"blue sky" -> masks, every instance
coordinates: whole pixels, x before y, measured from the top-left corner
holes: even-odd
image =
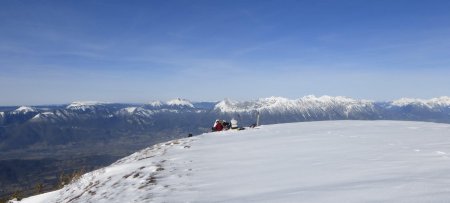
[[[237,100],[248,100],[272,96],[280,96],[294,99],[311,94],[319,95],[343,96],[381,101],[406,97],[427,98],[450,95],[450,1],[377,0],[277,1],[224,0],[220,1],[203,0],[119,1],[30,1],[2,0],[0,6],[0,105],[43,104],[66,103],[77,100],[92,100],[112,102],[144,102],[182,97],[195,101],[213,101],[229,98]]]

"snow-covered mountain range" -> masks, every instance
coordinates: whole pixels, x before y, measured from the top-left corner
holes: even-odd
[[[215,109],[221,112],[226,113],[245,112],[245,113],[258,111],[258,112],[271,114],[282,113],[296,113],[307,114],[311,112],[322,112],[329,113],[332,111],[338,111],[343,115],[349,115],[349,113],[362,112],[376,112],[378,108],[382,108],[389,109],[393,107],[409,107],[435,109],[450,108],[450,97],[442,97],[430,99],[428,100],[404,98],[388,102],[378,102],[366,100],[358,100],[346,97],[337,96],[339,97],[324,96],[318,97],[310,95],[301,98],[292,100],[280,97],[275,97],[265,98],[254,101],[243,101],[245,102],[232,101],[227,99],[220,102],[215,106]]]
[[[286,98],[278,97],[273,97],[260,99],[256,101],[237,102],[235,101],[225,100],[218,103],[215,107],[215,109],[225,113],[234,112],[250,112],[255,111],[271,113],[298,112],[306,112],[320,109],[325,111],[337,108],[342,109],[346,109],[346,113],[347,112],[364,109],[370,109],[374,106],[373,102],[364,100],[357,100],[345,97],[332,97],[328,96],[316,97],[312,95],[295,100],[291,100]]]
[[[324,96],[320,97],[310,96],[306,96],[299,99],[293,100],[280,97],[275,97],[265,98],[254,101],[236,102],[237,101],[225,100],[220,102],[215,106],[215,110],[222,113],[234,115],[238,114],[239,116],[244,115],[255,114],[257,112],[266,118],[269,117],[276,121],[270,123],[277,123],[298,121],[319,120],[353,119],[377,119],[379,116],[377,109],[377,104],[374,102],[363,100],[357,100],[345,97],[336,97]]]
[[[0,118],[15,117],[26,115],[33,115],[29,121],[32,122],[51,122],[78,119],[88,119],[91,117],[99,116],[106,118],[129,116],[135,116],[151,118],[152,115],[169,112],[172,113],[205,113],[240,114],[245,115],[258,113],[269,115],[295,115],[304,120],[351,119],[390,119],[385,115],[387,111],[396,111],[404,109],[413,109],[434,112],[443,112],[450,109],[450,97],[433,98],[428,100],[404,98],[389,102],[379,102],[364,100],[358,100],[346,97],[336,97],[326,96],[316,97],[311,95],[296,99],[290,99],[279,97],[264,98],[252,101],[235,101],[227,99],[217,102],[193,102],[183,99],[179,99],[170,100],[166,102],[156,101],[145,104],[118,104],[92,101],[84,102],[78,101],[65,106],[61,106],[50,108],[29,107],[23,106],[11,111],[2,112]]]
[[[408,120],[441,122],[450,123],[450,97],[443,97],[426,100],[420,99],[409,99],[405,98],[389,102],[379,102],[364,100],[358,100],[346,97],[339,97],[324,96],[318,97],[310,95],[297,99],[290,99],[279,97],[264,98],[252,101],[234,101],[227,99],[217,102],[193,102],[183,99],[176,99],[165,102],[159,101],[154,101],[147,104],[123,104],[100,102],[82,102],[78,101],[67,105],[51,106],[20,107],[4,111],[0,115],[0,126],[7,126],[14,129],[7,131],[0,131],[0,136],[4,136],[3,142],[17,143],[11,133],[18,132],[28,132],[18,129],[26,126],[33,134],[40,133],[43,125],[58,128],[62,126],[76,126],[80,128],[87,127],[91,129],[108,129],[110,133],[114,133],[116,129],[132,129],[130,133],[154,132],[170,128],[178,130],[180,134],[189,133],[197,134],[208,131],[212,121],[219,118],[228,120],[232,118],[238,119],[241,125],[249,125],[256,122],[256,115],[260,114],[262,124],[267,124],[306,121],[329,120]],[[49,131],[44,131],[48,135],[38,137],[48,137]],[[72,131],[75,129],[71,128],[65,130]],[[39,139],[34,139],[34,142],[39,142]],[[6,144],[2,146],[11,146]]]
[[[271,125],[240,131],[228,131],[204,134],[197,137],[174,140],[149,147],[122,159],[107,167],[86,174],[60,190],[24,199],[21,203],[116,202],[350,202],[450,202],[450,194],[447,187],[450,183],[449,165],[450,151],[450,125],[420,122],[386,121],[324,121]]]

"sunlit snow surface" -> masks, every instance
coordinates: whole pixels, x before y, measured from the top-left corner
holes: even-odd
[[[21,202],[191,202],[450,202],[450,125],[418,122],[376,121],[327,121],[325,122],[310,122],[262,126],[257,129],[211,133],[161,144],[141,151],[123,159],[108,167],[84,175],[81,179],[57,192],[29,198]]]

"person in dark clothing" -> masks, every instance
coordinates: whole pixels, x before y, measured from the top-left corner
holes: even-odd
[[[231,124],[225,120],[223,120],[222,123],[223,128],[226,130],[230,129],[231,128]]]

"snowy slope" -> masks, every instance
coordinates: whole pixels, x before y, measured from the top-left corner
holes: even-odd
[[[142,108],[143,107],[128,107],[120,110],[116,113],[116,116],[126,119],[128,123],[135,125],[133,126],[142,125],[149,125],[153,122],[150,120],[155,113],[154,111]]]
[[[56,121],[55,114],[52,112],[42,112],[44,113],[40,113],[34,116],[30,121],[38,121],[45,120],[51,122],[53,121],[54,122]]]
[[[108,167],[86,174],[82,178],[58,191],[28,198],[21,202],[261,202],[446,202],[450,202],[450,124],[442,124],[415,122],[381,121],[323,121],[273,125],[240,131],[230,131],[205,134],[192,138],[188,138],[155,145],[120,160]]]

